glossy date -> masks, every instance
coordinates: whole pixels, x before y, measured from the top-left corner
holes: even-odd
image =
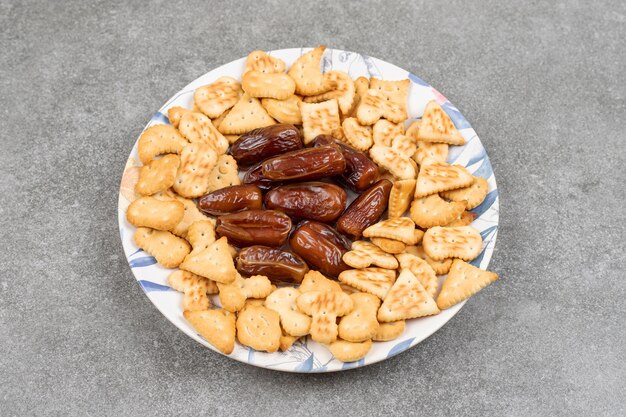
[[[300,131],[295,126],[288,124],[277,124],[271,126],[255,129],[241,136],[230,148],[230,153],[237,162],[239,166],[248,166],[273,156],[300,149],[303,147]]]
[[[338,220],[336,226],[338,231],[354,239],[359,238],[362,234],[363,230],[368,227],[377,222],[387,207],[390,192],[393,184],[388,180],[383,179],[375,184],[357,198],[352,203],[341,216]]]
[[[307,220],[299,223],[297,227],[292,234],[290,240],[291,249],[305,260],[309,266],[317,270],[326,275],[337,277],[342,271],[351,268],[343,262],[342,257],[345,252],[349,250],[351,242],[331,227],[322,223]]]
[[[264,176],[262,172],[262,162],[255,165],[248,170],[245,175],[242,182],[245,184],[255,185],[264,191],[267,191],[273,187],[283,184],[279,181],[274,181]]]
[[[309,269],[306,263],[301,257],[293,253],[275,248],[257,245],[245,248],[240,251],[236,260],[236,268],[242,274],[247,276],[260,275],[266,276],[274,283],[282,282],[295,283],[300,283]]]
[[[346,165],[346,161],[339,147],[334,145],[303,149],[290,152],[267,160],[262,163],[262,172],[263,176],[271,180],[286,181],[304,181],[313,180],[340,175],[345,171]]]
[[[229,243],[239,247],[245,247],[255,245],[261,245],[277,247],[282,245],[287,239],[292,225],[291,220],[287,215],[278,211],[270,210],[248,210],[222,216],[217,219],[216,233],[220,236],[226,236]]]
[[[199,199],[198,204],[198,208],[205,213],[216,216],[236,212],[247,209],[258,209],[262,208],[262,193],[258,186],[252,185],[236,185],[223,188],[212,192]]]
[[[347,197],[346,193],[342,188],[335,185],[321,182],[306,182],[304,183],[290,184],[277,187],[266,194],[265,199],[265,206],[269,209],[279,210],[293,218],[314,220],[326,223],[336,220],[341,214],[345,208]]]

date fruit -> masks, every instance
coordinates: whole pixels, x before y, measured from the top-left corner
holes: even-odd
[[[262,163],[262,175],[272,180],[287,181],[299,181],[314,180],[342,174],[345,170],[346,166],[346,161],[339,147],[334,145],[303,149],[290,152],[267,160]]]
[[[291,249],[297,254],[301,256],[311,267],[326,275],[336,277],[343,271],[351,268],[342,261],[342,255],[350,249],[351,242],[331,227],[325,224],[308,220],[299,223],[297,227],[292,234],[290,240]]]
[[[363,230],[377,222],[387,208],[389,196],[392,187],[392,183],[388,180],[384,179],[379,181],[362,194],[356,199],[352,203],[341,216],[337,222],[336,226],[338,231],[354,239],[361,237]]]
[[[220,236],[226,236],[229,243],[239,247],[245,247],[255,245],[262,245],[276,247],[280,246],[286,241],[292,226],[291,219],[285,214],[278,211],[270,210],[248,210],[230,214],[222,216],[217,219],[216,233]]]
[[[269,209],[279,210],[293,218],[314,220],[326,223],[332,222],[338,218],[345,209],[347,197],[346,192],[340,187],[335,185],[322,182],[306,182],[304,183],[290,184],[277,187],[266,194],[265,199],[265,206]]]
[[[205,213],[216,216],[241,211],[247,209],[262,209],[262,193],[258,186],[252,185],[235,185],[216,190],[200,198],[198,202],[198,208]]]
[[[260,275],[267,276],[273,283],[300,283],[309,269],[304,260],[299,256],[293,253],[275,248],[264,246],[256,245],[245,248],[240,251],[236,260],[236,269],[242,274],[247,276]]]
[[[248,166],[273,156],[300,149],[303,147],[300,131],[294,126],[290,124],[277,124],[266,127],[255,129],[241,136],[230,148],[230,153],[237,162],[239,166]]]
[[[346,161],[346,169],[338,178],[342,183],[354,191],[363,191],[379,180],[379,170],[377,165],[364,153],[353,148],[330,135],[319,135],[314,139],[313,146],[327,146],[333,144],[339,146]]]
[[[256,165],[250,168],[245,174],[242,182],[245,184],[255,185],[265,192],[274,187],[283,183],[279,181],[274,181],[265,177],[262,172],[262,161]]]

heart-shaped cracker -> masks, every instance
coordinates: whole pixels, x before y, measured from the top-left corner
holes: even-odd
[[[287,335],[298,337],[307,335],[309,332],[311,321],[310,317],[298,310],[296,300],[302,294],[298,289],[291,287],[284,287],[273,292],[266,298],[265,305],[268,308],[275,311],[279,314],[282,327],[284,331]]]
[[[442,192],[441,195],[445,198],[456,202],[460,202],[464,201],[466,205],[466,209],[470,210],[480,205],[485,198],[488,192],[488,181],[484,178],[473,176],[473,182],[468,187]]]
[[[187,239],[193,248],[191,254],[197,253],[205,249],[215,242],[216,238],[215,233],[215,221],[207,219],[194,222],[188,229]]]
[[[404,269],[401,273],[385,299],[378,312],[377,318],[381,322],[389,322],[438,314],[440,311],[436,303],[424,288],[418,279],[414,276],[410,270]]]
[[[180,268],[215,281],[219,283],[229,283],[234,281],[237,275],[226,237],[222,237],[216,241],[207,248],[197,253],[187,256],[180,265]]]
[[[445,225],[447,227],[452,227],[467,226],[471,224],[477,217],[476,213],[469,211],[464,211],[458,218]]]
[[[221,155],[218,159],[216,164],[208,175],[208,186],[206,192],[209,193],[222,188],[241,184],[241,181],[238,175],[238,168],[236,160],[231,155]]]
[[[239,100],[220,124],[219,131],[224,134],[242,134],[257,128],[269,126],[275,124],[275,121],[270,117],[257,98],[251,97],[245,92]]]
[[[173,188],[178,194],[184,197],[191,198],[200,197],[206,192],[209,185],[210,179],[209,175],[216,164],[218,160],[217,154],[211,146],[205,143],[192,143],[185,147],[182,152],[180,158],[181,162],[179,166]]]
[[[286,65],[284,61],[278,58],[269,56],[268,54],[260,50],[254,50],[247,56],[244,72],[245,75],[248,71],[258,71],[264,73],[281,73],[286,71]]]
[[[293,95],[284,100],[280,100],[264,98],[261,102],[263,106],[269,114],[269,115],[280,123],[299,125],[302,124],[302,118],[299,105],[302,101],[300,97],[295,95]]]
[[[413,244],[415,240],[415,233],[414,235],[415,225],[412,220],[406,217],[401,217],[399,218],[387,219],[370,226],[363,231],[363,236],[371,238],[374,237],[379,237],[397,240],[409,245]]]
[[[413,156],[413,158],[417,163],[421,165],[424,159],[429,158],[442,162],[446,162],[448,154],[449,145],[444,143],[435,143],[418,140],[418,133],[421,120],[418,120],[414,122],[407,128],[406,135],[415,138],[416,142],[416,150]]]
[[[141,197],[131,203],[128,207],[126,215],[128,222],[137,227],[146,227],[158,230],[166,231],[171,229],[182,220],[184,213],[184,206],[179,201],[164,201],[151,197]]]
[[[248,278],[244,278],[237,274],[235,280],[228,284],[217,283],[219,290],[219,298],[222,305],[225,309],[232,312],[236,312],[242,309],[247,299],[252,298],[258,299],[267,297],[272,291],[272,284],[266,276],[258,275]]]
[[[498,274],[483,270],[456,258],[453,262],[447,277],[443,284],[441,291],[437,299],[437,304],[440,309],[447,309],[472,296],[491,283],[497,280]]]
[[[371,339],[374,341],[388,341],[393,340],[399,337],[404,332],[406,325],[405,320],[396,321],[384,323],[380,323],[376,335]]]
[[[138,154],[139,158],[144,165],[148,164],[155,156],[171,153],[180,154],[188,142],[173,126],[169,125],[159,124],[150,127],[143,131],[138,141]]]
[[[237,330],[237,338],[241,344],[260,351],[275,352],[279,349],[282,332],[280,325],[280,319],[278,313],[263,306],[253,306],[247,308],[239,313],[236,324]]]
[[[326,47],[322,45],[304,54],[294,62],[291,68],[289,69],[288,74],[296,83],[296,93],[300,95],[311,96],[323,93],[329,91],[333,86],[327,78],[325,78],[320,69],[320,62]]]
[[[372,132],[372,128],[369,126],[361,126],[355,117],[345,118],[342,124],[342,129],[348,144],[360,151],[366,151],[373,145]]]
[[[460,165],[451,165],[444,162],[440,162],[430,158],[426,158],[422,162],[417,180],[415,196],[417,198],[440,192],[469,186],[473,181],[473,177],[465,168]]]
[[[298,289],[302,293],[313,291],[342,291],[342,290],[338,282],[327,278],[322,274],[318,271],[310,270],[305,275]]]
[[[394,181],[389,197],[388,210],[388,218],[397,218],[402,216],[406,212],[410,205],[415,191],[416,179],[408,179],[406,180],[402,180]]]
[[[395,281],[396,276],[395,271],[381,268],[375,268],[371,267],[357,270],[348,270],[341,272],[338,277],[339,281],[358,289],[358,290],[372,294],[382,299],[384,299]]]
[[[417,138],[420,141],[442,143],[446,143],[452,145],[461,145],[465,144],[465,140],[455,126],[450,118],[436,101],[432,100],[426,105],[419,127]]]
[[[336,359],[343,362],[352,362],[357,361],[365,357],[371,348],[372,346],[372,341],[368,340],[363,342],[355,343],[339,339],[329,345],[329,349],[335,358]]]
[[[314,138],[322,134],[332,134],[333,130],[341,127],[338,107],[336,99],[332,99],[321,103],[309,103],[301,102],[300,107],[302,118],[304,134],[304,143],[307,144],[313,141]]]
[[[435,296],[438,286],[438,281],[435,272],[427,262],[419,257],[409,253],[403,253],[401,254],[397,254],[396,257],[400,264],[400,269],[409,269],[426,290],[431,297]]]
[[[424,250],[422,245],[415,246],[407,246],[405,250],[406,252],[414,255],[419,257],[427,262],[435,272],[438,275],[442,275],[447,274],[450,268],[452,263],[452,259],[448,258],[440,261],[437,261],[429,257]]]
[[[351,298],[347,294],[337,291],[311,291],[301,294],[297,299],[297,305],[299,310],[312,317],[310,330],[311,338],[316,342],[328,344],[333,342],[337,339],[338,329],[335,318],[343,316],[351,312],[353,308],[353,303]]]
[[[190,251],[190,245],[183,239],[178,237],[167,231],[160,231],[143,227],[139,227],[135,232],[134,237],[134,241],[136,245],[144,250],[154,257],[160,264],[167,268],[175,268],[181,264]]]
[[[374,144],[369,152],[372,159],[377,164],[391,173],[396,179],[413,179],[417,177],[418,171],[416,163],[411,157],[414,153],[415,149],[415,143],[413,139],[402,135],[395,137],[390,148],[381,144]]]
[[[374,124],[373,129],[373,143],[389,147],[391,147],[395,138],[400,135],[405,135],[403,123],[393,123],[385,119],[380,119]],[[407,131],[406,136],[409,136]]]
[[[463,226],[461,227],[434,227],[427,230],[424,236],[422,243],[424,250],[428,256],[435,260],[442,260],[448,258],[459,258],[468,261],[473,259],[480,254],[482,246],[482,239],[480,234],[477,230],[470,226]]]
[[[194,111],[183,107],[177,106],[169,108],[168,111],[168,118],[170,122],[173,126],[177,128],[179,125],[180,121],[185,114],[193,113]]]
[[[151,195],[169,189],[174,183],[177,171],[180,164],[180,159],[178,155],[174,154],[168,154],[159,159],[155,159],[142,167],[139,173],[139,178],[135,186],[136,193],[143,195]]]
[[[406,248],[406,244],[402,242],[396,240],[378,237],[374,237],[369,239],[377,246],[385,252],[391,254],[395,254],[403,252]]]
[[[381,302],[379,298],[373,295],[365,293],[354,293],[349,296],[353,302],[354,307],[352,311],[341,319],[338,328],[338,336],[342,339],[351,342],[362,342],[371,339],[375,336],[379,326],[376,316]]]
[[[183,316],[201,336],[220,351],[225,354],[231,354],[234,348],[236,327],[236,322],[235,315],[223,309],[217,309],[205,311],[184,311]]]
[[[204,143],[210,145],[218,155],[224,154],[229,146],[228,140],[217,130],[208,117],[201,113],[197,112],[193,112],[184,114],[181,119],[178,128],[181,134],[191,143]]]
[[[324,74],[324,78],[332,85],[332,90],[321,94],[305,97],[304,101],[308,103],[317,103],[333,99],[337,99],[338,105],[340,110],[343,115],[347,115],[352,108],[355,99],[356,91],[354,82],[348,74],[342,71],[333,70]]]
[[[420,198],[416,198],[411,204],[411,208],[410,212],[411,218],[417,226],[424,228],[428,228],[436,226],[442,226],[447,224],[458,218],[465,209],[465,202],[448,202],[444,200],[437,194],[433,194],[428,196]]]
[[[348,265],[354,268],[359,269],[366,268],[373,265],[388,269],[395,269],[398,267],[398,263],[394,256],[385,252],[375,245],[365,241],[356,241],[352,243],[351,251],[346,252],[343,256],[343,261]]]
[[[231,77],[221,77],[211,84],[200,87],[194,92],[194,103],[203,114],[210,118],[215,118],[235,105],[242,93],[241,86],[238,81]]]
[[[248,71],[243,75],[242,84],[243,89],[250,97],[265,98],[271,98],[281,100],[285,99],[293,95],[295,91],[295,82],[287,74],[281,73],[265,73],[257,71]]]

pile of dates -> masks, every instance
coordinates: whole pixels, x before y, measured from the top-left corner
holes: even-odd
[[[379,178],[378,166],[363,153],[354,149],[331,136],[321,135],[314,139],[311,147],[304,148],[300,132],[294,125],[278,124],[254,130],[243,135],[232,145],[229,151],[241,169],[248,169],[242,184],[217,190],[200,198],[198,204],[200,211],[217,217],[216,232],[218,236],[226,236],[229,242],[240,249],[236,259],[236,266],[239,272],[246,275],[265,275],[274,282],[300,283],[310,267],[332,278],[349,268],[342,260],[343,254],[350,249],[351,239],[358,239],[365,228],[377,222],[386,209],[392,184],[389,180]],[[360,195],[348,207],[345,187]]]

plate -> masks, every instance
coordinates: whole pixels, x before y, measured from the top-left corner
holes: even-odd
[[[479,256],[471,264],[487,270],[496,242],[499,214],[497,185],[489,159],[476,133],[457,108],[435,89],[412,73],[382,60],[353,52],[327,49],[322,60],[323,71],[340,70],[347,72],[354,79],[361,76],[392,80],[411,79],[408,108],[409,116],[406,126],[421,116],[428,101],[435,100],[442,106],[466,140],[465,146],[451,146],[447,162],[463,165],[475,176],[486,178],[489,184],[489,192],[483,203],[471,211],[478,215],[472,226],[479,230],[483,239],[483,247]],[[293,372],[330,372],[360,367],[381,361],[394,356],[416,345],[434,333],[453,317],[464,306],[463,302],[434,316],[408,320],[404,334],[395,340],[387,342],[376,342],[366,357],[356,362],[344,363],[335,359],[327,348],[309,339],[296,342],[289,351],[272,353],[259,352],[237,344],[229,357],[248,364],[274,370]],[[120,236],[128,263],[137,281],[147,296],[163,315],[188,336],[214,351],[219,352],[205,341],[183,318],[181,306],[182,295],[167,286],[167,277],[171,271],[157,264],[155,259],[135,245],[132,238],[135,228],[127,222],[125,214],[128,206],[136,197],[133,189],[138,177],[140,163],[137,156],[137,142],[135,142],[125,168],[120,187],[118,210]],[[167,110],[174,106],[192,107],[194,90],[223,76],[241,77],[245,63],[245,58],[241,58],[206,73],[189,84],[172,97],[154,115],[145,128],[158,124],[168,123]],[[300,56],[312,48],[295,48],[272,51],[268,53],[285,61],[289,66]]]

